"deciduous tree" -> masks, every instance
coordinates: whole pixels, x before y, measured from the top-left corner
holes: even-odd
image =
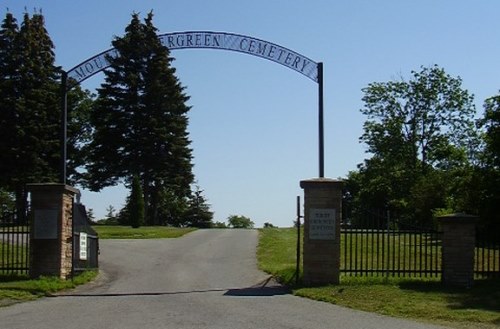
[[[429,222],[434,208],[446,207],[453,191],[450,178],[459,170],[465,170],[476,155],[477,135],[474,129],[474,119],[475,109],[472,95],[462,87],[462,79],[453,77],[437,66],[424,67],[418,72],[412,72],[412,78],[408,80],[370,83],[364,90],[364,106],[361,112],[368,117],[364,124],[364,132],[360,140],[368,145],[367,152],[373,155],[359,167],[359,172],[350,173],[349,185],[355,188],[350,201],[360,207],[388,207],[395,210],[402,216],[419,223]]]
[[[247,229],[255,227],[254,226],[254,222],[249,218],[245,216],[239,215],[230,215],[227,220],[228,221],[228,225],[233,228],[243,228]]]

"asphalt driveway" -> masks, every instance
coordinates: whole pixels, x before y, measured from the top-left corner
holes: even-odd
[[[315,329],[324,328],[347,329],[393,329],[429,329],[438,327],[348,309],[291,295],[282,287],[273,282],[268,275],[257,269],[255,252],[259,233],[254,230],[199,230],[177,239],[139,240],[101,240],[101,273],[95,282],[58,296],[0,308],[0,329],[24,329],[29,328],[46,329],[91,329],[207,328],[221,329],[280,328]]]

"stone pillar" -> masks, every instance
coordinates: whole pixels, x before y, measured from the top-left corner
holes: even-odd
[[[453,286],[457,286],[469,288],[473,285],[474,277],[475,240],[476,226],[479,217],[459,213],[438,217],[443,232],[442,241],[442,280],[445,285]]]
[[[34,278],[44,275],[49,276],[55,276],[65,279],[71,275],[72,270],[73,226],[72,228],[73,206],[74,196],[80,192],[77,189],[63,184],[28,184],[27,188],[31,195],[31,207],[33,214],[31,229],[30,270],[30,276]]]
[[[303,262],[304,284],[311,285],[338,284],[340,279],[340,224],[342,212],[342,190],[343,182],[325,178],[305,180],[300,182],[300,186],[304,189],[304,239]]]

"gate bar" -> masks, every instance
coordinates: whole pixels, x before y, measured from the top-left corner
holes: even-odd
[[[318,142],[319,148],[319,178],[324,178],[324,121],[323,114],[324,110],[323,99],[323,63],[319,62],[317,65],[318,75],[318,120],[319,144]]]
[[[60,183],[65,185],[67,177],[67,115],[67,72],[61,69],[61,120],[60,143],[61,152],[60,156],[61,158],[60,169]]]

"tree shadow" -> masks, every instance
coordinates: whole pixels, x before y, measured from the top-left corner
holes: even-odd
[[[247,288],[235,289],[229,289],[223,296],[244,297],[270,297],[280,295],[285,295],[290,293],[290,290],[276,282],[273,277],[269,277],[269,278],[258,284]]]
[[[279,284],[271,277],[257,284],[247,288],[232,288],[210,289],[170,291],[146,292],[127,292],[105,293],[94,293],[88,292],[82,293],[66,292],[62,292],[48,295],[47,297],[117,297],[140,296],[159,296],[172,295],[195,294],[199,294],[217,292],[224,292],[223,296],[246,297],[263,297],[289,294],[291,292],[286,288]]]

